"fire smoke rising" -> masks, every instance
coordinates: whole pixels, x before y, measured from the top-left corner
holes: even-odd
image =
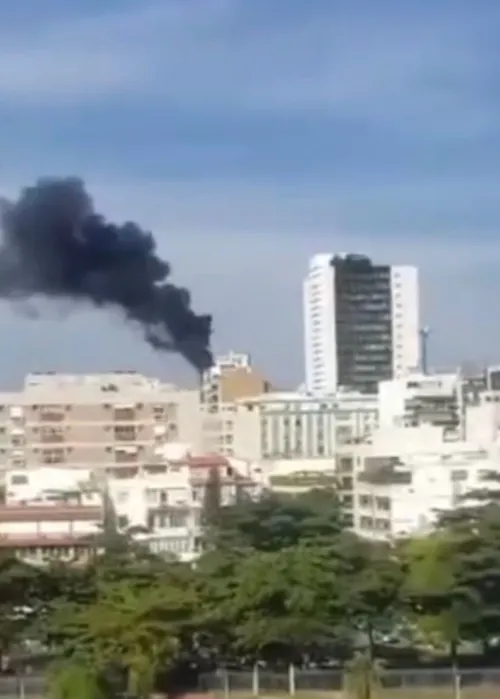
[[[1,211],[0,274],[0,298],[21,302],[40,295],[50,299],[68,299],[77,302],[90,302],[97,307],[113,307],[121,309],[127,319],[142,326],[146,340],[156,349],[179,353],[200,372],[212,365],[210,346],[212,319],[209,315],[198,315],[191,309],[190,292],[169,282],[170,265],[158,256],[154,237],[134,223],[113,224],[94,211],[92,200],[86,191],[83,182],[75,178],[41,180],[22,191],[17,201],[3,201]]]

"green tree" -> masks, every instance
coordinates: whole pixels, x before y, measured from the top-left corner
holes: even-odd
[[[104,680],[95,669],[81,662],[70,661],[66,661],[53,666],[48,676],[48,686],[49,694],[52,699],[106,699],[109,695],[108,688]]]
[[[52,627],[61,629],[53,636],[60,638],[59,655],[63,658],[77,659],[83,667],[96,669],[100,677],[105,677],[111,668],[122,668],[126,675],[128,691],[140,697],[146,697],[154,687],[158,671],[172,664],[182,649],[186,638],[190,638],[193,633],[197,599],[191,574],[188,569],[175,566],[161,581],[153,579],[151,585],[135,584],[132,580],[99,582],[98,593],[94,602],[85,605],[67,604],[53,611]]]
[[[400,622],[402,614],[401,592],[404,579],[404,573],[401,563],[392,547],[386,543],[365,541],[348,535],[343,542],[339,542],[338,555],[344,564],[343,571],[345,582],[343,588],[345,592],[345,608],[350,611],[348,617],[351,624],[366,634],[368,645],[368,657],[374,658],[376,646],[375,635],[377,631],[385,633]]]
[[[313,646],[320,646],[330,642],[343,611],[340,600],[341,594],[335,560],[328,556],[326,551],[306,544],[301,544],[281,551],[255,552],[241,563],[235,585],[226,601],[219,609],[222,618],[233,627],[237,646],[244,651],[253,653],[257,657],[276,657],[292,659]]]
[[[221,479],[219,466],[215,465],[210,468],[204,492],[204,496],[202,512],[202,525],[210,530],[219,525],[222,506]]]
[[[472,626],[476,624],[479,611],[478,599],[473,588],[469,586],[463,576],[463,562],[460,558],[456,540],[449,532],[438,531],[426,537],[413,540],[407,543],[403,552],[407,569],[404,593],[409,604],[409,609],[423,636],[434,645],[441,645],[448,649],[454,675],[458,673],[458,649],[461,640],[466,637]]]
[[[291,547],[303,542],[313,542],[328,545],[345,529],[345,517],[339,499],[334,492],[327,490],[314,490],[298,496],[278,494],[270,494],[257,501],[247,501],[231,507],[222,508],[219,523],[214,539],[214,544],[218,549],[237,550],[244,557],[249,550],[267,551],[271,552]]]
[[[22,642],[26,632],[36,615],[38,607],[39,585],[39,571],[35,568],[28,565],[10,556],[2,556],[0,560],[0,657],[10,653],[16,646]]]
[[[463,634],[467,638],[481,641],[486,652],[495,653],[491,647],[491,639],[500,637],[500,610],[498,606],[500,595],[500,505],[496,502],[487,502],[483,505],[467,506],[442,516],[440,523],[440,534],[448,540],[452,551],[455,581],[463,591],[467,590],[469,597],[475,602],[469,604],[469,613],[466,623],[462,624]]]

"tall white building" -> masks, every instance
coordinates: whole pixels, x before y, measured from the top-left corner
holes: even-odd
[[[304,283],[304,316],[305,368],[307,391],[314,393],[334,393],[341,387],[368,393],[375,392],[379,381],[402,376],[419,365],[420,350],[418,272],[415,267],[373,264],[369,258],[359,255],[334,255],[329,253],[316,255],[310,259],[308,273]]]

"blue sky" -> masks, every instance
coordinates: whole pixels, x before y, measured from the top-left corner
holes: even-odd
[[[12,196],[40,175],[75,174],[84,177],[99,209],[115,220],[131,218],[152,229],[166,258],[173,263],[176,280],[192,288],[195,308],[214,313],[215,349],[249,350],[261,367],[280,383],[298,383],[302,377],[301,282],[310,254],[330,250],[369,253],[377,260],[420,265],[424,321],[432,326],[431,363],[448,366],[463,360],[500,361],[500,239],[498,233],[500,221],[500,6],[490,0],[407,0],[174,0],[26,0],[14,4],[0,0],[0,193]],[[30,369],[104,370],[114,366],[139,369],[181,381],[190,373],[177,359],[153,354],[115,314],[49,307],[37,322],[3,306],[0,381],[13,384]]]

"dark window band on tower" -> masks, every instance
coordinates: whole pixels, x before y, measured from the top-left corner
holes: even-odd
[[[334,256],[330,262],[334,270],[335,317],[338,373],[338,385],[347,388],[366,393],[376,393],[379,381],[392,378],[393,357],[392,322],[391,267],[386,265],[373,265],[369,258],[361,255],[349,255],[345,257]]]

